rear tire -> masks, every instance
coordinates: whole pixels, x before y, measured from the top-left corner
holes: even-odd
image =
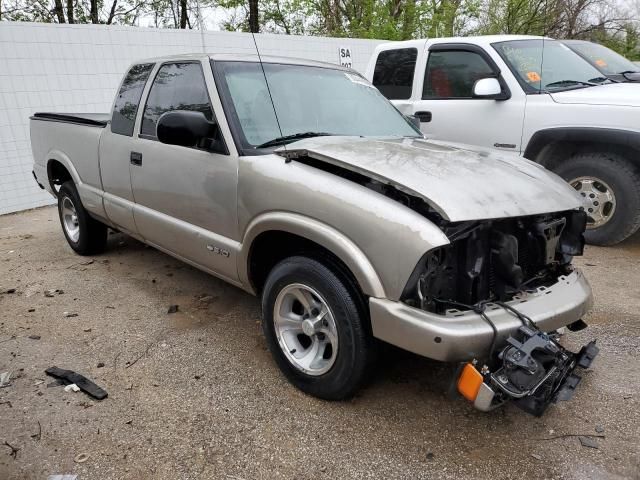
[[[590,218],[585,235],[586,241],[591,244],[605,246],[614,245],[626,239],[640,228],[640,171],[625,158],[615,153],[594,152],[590,153],[580,153],[559,165],[554,171],[572,185],[586,200],[585,210]]]
[[[62,184],[58,192],[58,208],[59,216],[63,232],[68,243],[75,252],[81,255],[90,255],[100,253],[105,250],[107,238],[107,227],[103,224],[90,216],[83,206],[76,188],[74,182],[70,180]]]
[[[367,315],[361,310],[359,295],[340,274],[316,260],[301,255],[284,259],[274,267],[267,278],[262,296],[263,328],[268,346],[279,368],[291,383],[306,393],[327,400],[339,400],[351,397],[365,381],[375,355],[376,345],[367,328]]]

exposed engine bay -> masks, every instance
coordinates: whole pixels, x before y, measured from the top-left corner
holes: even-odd
[[[510,301],[516,293],[529,289],[556,284],[558,277],[572,272],[571,262],[574,255],[582,255],[584,244],[583,234],[586,224],[586,214],[580,210],[554,214],[489,221],[442,225],[443,230],[451,240],[451,244],[427,253],[414,273],[404,293],[405,302],[431,312],[442,313],[451,308],[474,309],[480,304],[492,301]]]

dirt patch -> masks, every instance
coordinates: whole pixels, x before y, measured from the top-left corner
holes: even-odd
[[[447,392],[454,367],[391,349],[384,354],[371,385],[350,402],[325,402],[304,395],[285,382],[267,352],[259,324],[260,310],[258,299],[120,234],[110,235],[108,252],[90,259],[77,256],[66,245],[58,224],[55,207],[0,217],[0,293],[0,372],[11,371],[11,386],[0,389],[0,479],[46,478],[52,474],[77,473],[79,479],[208,478],[236,479],[411,478],[569,478],[640,478],[640,378],[637,367],[640,357],[640,236],[614,248],[590,248],[579,262],[594,287],[596,306],[586,320],[592,327],[564,339],[574,347],[597,336],[603,351],[571,402],[554,406],[541,418],[534,418],[511,406],[487,414],[479,413],[464,401],[449,398]],[[108,391],[109,397],[101,402],[53,385],[43,370],[54,365],[82,373]],[[579,438],[562,434],[597,435],[595,448],[582,446]],[[168,315],[169,305],[179,305],[178,312]]]

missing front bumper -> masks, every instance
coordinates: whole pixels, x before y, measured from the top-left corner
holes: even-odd
[[[573,353],[558,344],[553,337],[534,328],[522,326],[514,337],[509,337],[507,345],[499,355],[499,367],[491,371],[487,365],[478,370],[475,364],[469,363],[465,365],[457,381],[458,390],[464,397],[473,402],[475,407],[483,411],[488,411],[512,400],[516,406],[536,416],[541,416],[550,404],[571,399],[581,379],[576,372],[577,368],[586,369],[590,367],[599,350],[594,341],[587,344],[577,353]]]

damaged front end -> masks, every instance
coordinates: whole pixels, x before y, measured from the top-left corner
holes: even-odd
[[[569,399],[581,378],[574,371],[578,367],[587,369],[598,352],[594,341],[584,346],[580,352],[572,353],[558,343],[559,334],[542,332],[532,320],[515,308],[520,298],[526,293],[543,292],[574,271],[571,264],[573,256],[582,254],[584,243],[583,234],[586,224],[585,212],[575,211],[489,221],[449,223],[441,222],[441,227],[450,239],[450,244],[429,252],[421,261],[404,292],[404,302],[417,308],[441,315],[450,315],[470,310],[478,314],[494,330],[493,340],[486,356],[464,365],[457,380],[458,391],[480,410],[490,410],[510,400],[525,411],[540,416],[552,402]],[[519,320],[523,325],[506,339],[499,338],[496,326],[485,312],[489,309],[504,309]],[[572,330],[582,329],[587,325],[580,319],[567,327]]]

